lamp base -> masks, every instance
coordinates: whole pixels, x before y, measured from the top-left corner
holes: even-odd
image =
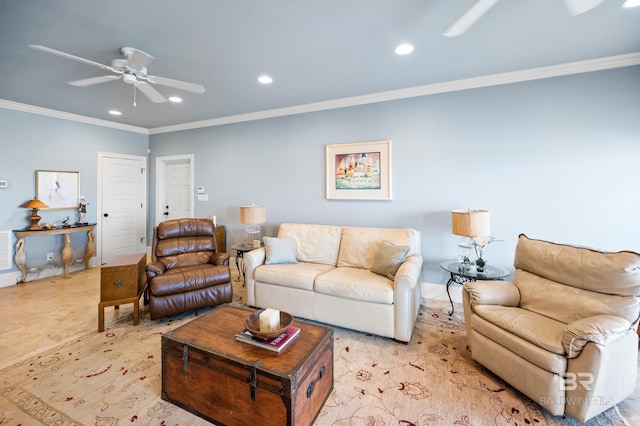
[[[27,218],[30,220],[31,224],[28,228],[25,229],[29,230],[42,230],[42,227],[38,224],[42,217],[38,215],[38,210],[36,209],[32,209],[32,215]]]

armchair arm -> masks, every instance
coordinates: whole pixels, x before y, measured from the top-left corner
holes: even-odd
[[[574,358],[578,356],[587,343],[592,342],[605,346],[623,338],[632,328],[631,323],[626,319],[612,315],[596,315],[575,321],[567,325],[563,333],[562,342],[567,354],[567,358]]]
[[[227,253],[216,253],[212,255],[212,256],[209,263],[213,264],[214,265],[221,265],[228,266],[229,264],[230,255]]]
[[[149,282],[156,276],[164,274],[165,270],[165,267],[163,263],[159,261],[153,261],[146,265],[145,270],[146,270],[147,280]]]
[[[520,300],[520,294],[518,289],[512,282],[496,281],[477,281],[465,283],[463,288],[468,294],[470,299],[470,303],[472,307],[476,305],[497,305],[513,307],[519,306]]]

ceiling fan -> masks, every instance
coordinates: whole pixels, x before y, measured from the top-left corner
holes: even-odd
[[[110,66],[44,46],[32,44],[28,46],[35,50],[94,66],[115,74],[70,81],[66,83],[79,87],[84,87],[116,80],[121,80],[134,86],[134,107],[135,105],[135,89],[137,88],[153,102],[158,103],[167,102],[167,98],[154,88],[151,84],[165,86],[200,94],[205,93],[205,88],[201,85],[168,78],[151,75],[147,74],[147,67],[155,58],[147,53],[131,47],[122,47],[120,50],[124,58],[113,59]]]
[[[462,35],[470,28],[485,14],[499,1],[497,0],[477,0],[474,4],[461,15],[443,34],[448,37],[454,37]],[[597,6],[605,0],[564,0],[565,5],[570,14],[574,16],[589,11]]]

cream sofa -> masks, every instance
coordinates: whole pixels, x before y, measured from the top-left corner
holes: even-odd
[[[266,264],[269,247],[254,250],[244,255],[248,305],[263,308],[269,307],[287,312],[295,316],[392,338],[402,342],[410,341],[421,301],[420,276],[422,263],[420,233],[412,229],[392,229],[286,223],[279,226],[278,241],[292,241],[295,253],[294,263]],[[394,276],[385,277],[371,271],[380,268],[380,259],[385,248],[409,247],[405,257]]]
[[[568,414],[578,420],[584,422],[628,397],[635,390],[638,358],[638,337],[636,333],[640,311],[640,254],[631,252],[605,253],[593,250],[530,239],[521,234],[516,245],[514,283],[481,281],[465,284],[463,294],[464,312],[472,358],[496,374],[554,415]]]

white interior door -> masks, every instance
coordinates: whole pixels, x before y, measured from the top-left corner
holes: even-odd
[[[105,263],[115,256],[121,254],[139,253],[146,252],[146,157],[131,156],[99,153],[98,203],[99,241],[101,263]]]
[[[157,211],[157,223],[166,220],[189,217],[193,217],[194,213],[193,186],[193,155],[179,156],[157,157],[157,181],[158,195],[156,213]]]

